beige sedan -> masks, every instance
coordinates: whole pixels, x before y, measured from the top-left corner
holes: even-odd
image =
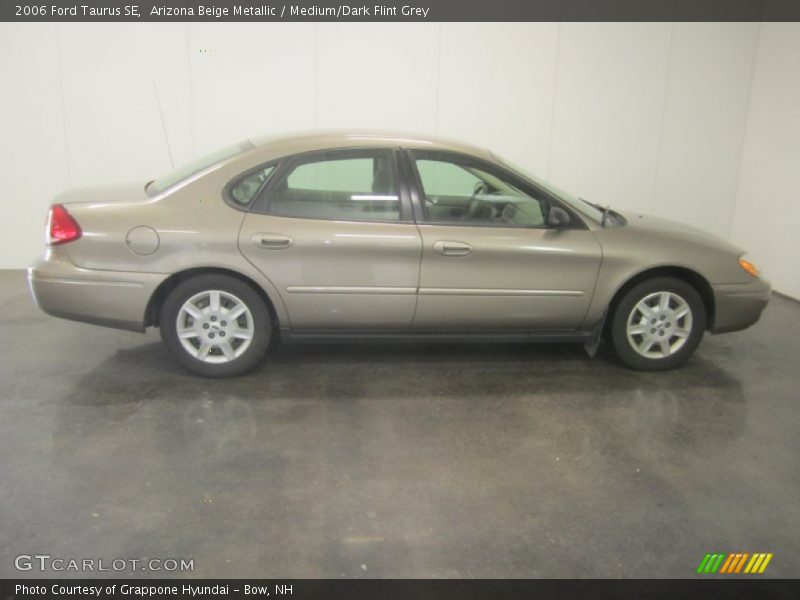
[[[29,269],[30,288],[41,309],[54,316],[136,331],[155,325],[178,362],[204,376],[230,376],[249,370],[261,360],[272,340],[388,339],[583,342],[591,356],[604,337],[624,363],[635,369],[658,370],[679,366],[691,356],[706,330],[716,333],[743,329],[756,322],[769,299],[770,287],[738,248],[696,228],[649,216],[619,212],[580,200],[527,173],[485,149],[421,136],[372,132],[306,134],[245,141],[150,182],[64,192],[49,211],[46,254]]]

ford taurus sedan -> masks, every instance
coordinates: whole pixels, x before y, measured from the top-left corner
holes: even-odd
[[[232,376],[249,370],[261,360],[272,340],[411,339],[419,340],[552,341],[583,343],[591,356],[603,337],[627,366],[642,370],[662,370],[681,365],[692,355],[704,334],[740,330],[755,323],[769,300],[770,286],[736,246],[697,229],[658,218],[604,208],[576,198],[527,173],[488,150],[426,137],[385,133],[318,133],[250,140],[222,150],[149,183],[82,189],[61,194],[50,209],[46,225],[47,251],[28,273],[31,290],[41,309],[54,316],[140,332],[154,325],[178,363],[203,376]]]

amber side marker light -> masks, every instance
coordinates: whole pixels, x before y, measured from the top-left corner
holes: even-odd
[[[755,277],[759,276],[759,271],[757,267],[752,263],[747,260],[743,257],[739,257],[739,264],[741,267],[743,269],[751,275]]]

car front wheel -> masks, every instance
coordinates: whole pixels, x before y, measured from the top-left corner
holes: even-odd
[[[179,283],[168,295],[162,307],[159,324],[162,338],[174,357],[186,368],[199,375],[209,377],[225,377],[239,375],[253,368],[265,354],[270,339],[271,325],[268,311],[264,302],[257,292],[247,283],[228,275],[200,275]]]
[[[706,327],[706,313],[702,299],[693,286],[680,279],[668,277],[658,277],[639,283],[625,293],[613,310],[610,327],[610,340],[616,353],[627,366],[639,370],[664,370],[676,367],[686,362],[698,346]]]

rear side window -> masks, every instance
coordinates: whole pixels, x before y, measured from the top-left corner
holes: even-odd
[[[348,159],[338,159],[302,164],[295,168],[288,178],[288,185],[289,189],[339,192],[354,191],[372,191],[374,170],[375,170],[374,158],[350,158]]]
[[[400,207],[393,155],[389,150],[353,151],[329,152],[304,159],[292,167],[269,191],[268,213],[281,216],[307,218],[341,220],[395,221],[400,220]]]

